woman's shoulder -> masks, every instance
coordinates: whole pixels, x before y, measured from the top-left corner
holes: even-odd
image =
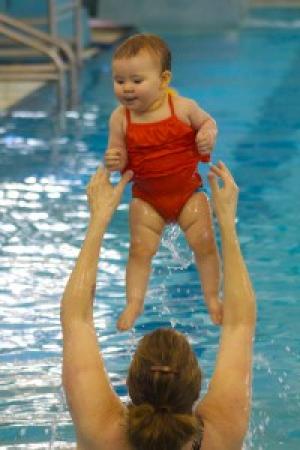
[[[207,407],[207,405],[202,406],[200,402],[195,411],[196,417],[201,418],[203,425],[203,433],[201,445],[201,450],[220,450],[221,447],[224,450],[242,450],[243,442],[245,435],[245,430],[239,427],[238,423],[231,419],[230,415],[225,415],[216,407]]]
[[[209,424],[206,424],[206,428],[204,430],[203,438],[201,443],[200,450],[242,450],[243,443],[240,441],[237,442],[235,438],[228,436],[224,436],[224,433],[220,433],[219,430]]]
[[[92,424],[85,433],[77,433],[77,445],[76,450],[132,450],[129,444],[127,436],[127,407],[123,404],[121,410],[112,414],[111,419],[105,423],[105,427],[98,424],[98,426],[93,428]]]

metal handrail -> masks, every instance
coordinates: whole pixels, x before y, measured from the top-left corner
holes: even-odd
[[[56,3],[56,0],[48,0],[49,8],[49,27],[51,35],[56,34],[56,30],[57,20],[59,20],[61,12],[73,11],[74,13],[75,22],[74,26],[76,31],[72,41],[73,41],[75,49],[76,61],[79,68],[82,63],[82,44],[81,39],[82,33],[81,14],[81,10],[82,4],[81,0],[70,0],[70,3],[60,6]]]
[[[29,37],[22,33],[20,33],[14,30],[10,30],[8,26],[0,24],[0,32],[13,41],[17,42],[30,47],[49,57],[52,61],[57,70],[58,78],[58,96],[60,109],[64,111],[66,104],[65,106],[64,72],[64,63],[54,47],[48,47],[31,37]]]
[[[3,14],[0,14],[0,24],[3,23],[10,26],[16,30],[17,36],[22,32],[22,40],[13,39],[14,32],[5,27],[6,35],[7,37],[18,42],[24,43],[28,46],[48,55],[52,59],[56,60],[57,66],[61,70],[65,68],[65,66],[60,56],[61,53],[65,58],[69,66],[70,76],[71,106],[72,108],[76,106],[78,102],[78,70],[74,53],[68,43],[56,36],[52,36],[25,23],[19,20]],[[55,56],[51,50],[53,47],[55,50]],[[43,44],[43,42],[50,45],[50,47]],[[9,36],[7,33],[9,30]],[[29,40],[33,38],[33,41]],[[58,56],[60,60],[57,60]]]

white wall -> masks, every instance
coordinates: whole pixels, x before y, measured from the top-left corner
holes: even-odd
[[[109,19],[142,27],[161,28],[168,30],[187,31],[185,30],[195,31],[210,28],[216,28],[237,25],[247,12],[249,0],[99,0],[98,16],[104,19]]]

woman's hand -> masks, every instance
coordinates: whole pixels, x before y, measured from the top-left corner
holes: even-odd
[[[121,171],[126,167],[127,161],[127,155],[125,150],[118,148],[108,148],[106,152],[104,158],[105,162],[105,166],[111,171]]]
[[[89,207],[91,215],[91,220],[103,220],[107,223],[109,222],[113,214],[120,202],[120,200],[126,185],[131,179],[133,174],[132,171],[126,171],[117,185],[113,186],[109,179],[110,172],[104,167],[100,166],[96,172],[92,177],[87,187],[87,192]]]
[[[225,225],[234,225],[235,223],[237,203],[239,189],[236,184],[229,170],[224,163],[220,161],[217,165],[212,165],[208,174],[208,177],[211,189],[213,207],[220,226]],[[218,179],[219,177],[223,183],[222,187],[219,186]]]

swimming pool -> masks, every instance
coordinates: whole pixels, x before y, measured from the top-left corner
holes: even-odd
[[[300,450],[300,425],[299,274],[300,258],[299,233],[300,95],[300,9],[269,9],[254,10],[242,30],[191,36],[166,36],[174,54],[174,86],[183,94],[194,98],[217,119],[220,131],[216,155],[228,163],[241,187],[238,217],[240,238],[257,293],[259,311],[254,365],[253,414],[246,448],[258,450]],[[67,113],[65,131],[60,131],[55,118],[40,110],[32,114],[20,109],[8,117],[2,116],[0,126],[0,324],[1,338],[0,361],[0,449],[55,449],[71,447],[74,440],[73,430],[60,387],[61,337],[59,322],[59,299],[83,238],[88,216],[84,187],[103,155],[107,137],[107,117],[115,104],[111,92],[109,68],[110,55],[106,54],[91,64],[85,79],[84,103],[79,111]],[[154,263],[154,269],[146,302],[146,313],[138,322],[134,333],[116,334],[115,321],[124,303],[124,273],[128,249],[127,204],[130,195],[128,190],[106,236],[103,254],[102,271],[99,275],[95,317],[106,362],[117,392],[126,398],[125,378],[131,352],[138,337],[157,326],[175,326],[189,335],[199,358],[207,381],[212,371],[219,332],[210,323],[204,308],[197,274],[184,241],[175,228],[169,229]]]

